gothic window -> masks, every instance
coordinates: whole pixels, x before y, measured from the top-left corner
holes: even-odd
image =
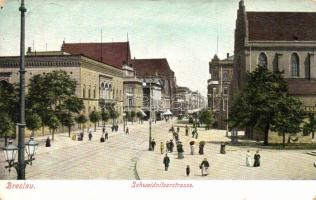
[[[297,54],[295,53],[293,53],[291,57],[291,73],[292,77],[298,77],[299,75],[299,58]]]
[[[85,98],[85,85],[83,88],[83,98]]]
[[[89,100],[91,97],[91,88],[89,86],[88,95]]]
[[[93,95],[95,99],[96,97],[96,88],[94,88]]]
[[[265,53],[260,53],[258,59],[258,65],[260,66],[267,67],[267,62],[268,64],[267,60],[267,57]]]
[[[132,98],[129,98],[128,101],[128,106],[133,106],[133,102]]]

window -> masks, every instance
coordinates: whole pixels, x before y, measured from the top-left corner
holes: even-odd
[[[268,64],[267,59],[267,55],[266,57],[265,53],[260,53],[258,59],[258,65],[260,66],[267,67],[267,62]]]
[[[85,98],[85,87],[84,85],[83,92],[83,98]]]
[[[91,97],[91,90],[89,86],[88,95],[89,100]]]
[[[133,106],[133,102],[132,98],[129,98],[128,101],[128,106]]]
[[[229,73],[225,72],[223,74],[223,80],[226,81],[228,80],[228,74]]]
[[[95,99],[96,97],[96,88],[94,88],[93,95]]]
[[[309,55],[306,57],[305,66],[305,77],[306,79],[310,79],[311,78],[310,75],[311,74],[310,71],[311,71],[310,68],[311,60],[310,62],[311,58],[311,55]]]
[[[297,54],[295,53],[293,53],[291,57],[291,76],[294,77],[298,77],[299,75],[299,58]]]
[[[228,88],[223,88],[223,94],[226,95],[228,94]]]

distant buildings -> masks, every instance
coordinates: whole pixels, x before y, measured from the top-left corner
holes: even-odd
[[[215,55],[213,59],[209,63],[209,72],[210,78],[208,81],[208,95],[207,93],[208,101],[208,108],[213,111],[216,121],[218,124],[219,128],[224,129],[226,128],[227,110],[228,110],[229,102],[230,86],[232,80],[233,72],[233,62],[234,56],[229,56],[228,53],[226,58],[221,60]]]

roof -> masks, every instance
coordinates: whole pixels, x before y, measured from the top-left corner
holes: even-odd
[[[158,58],[154,59],[134,59],[131,61],[133,66],[136,71],[136,75],[139,77],[143,77],[158,76],[169,76],[173,77],[174,76],[174,72],[170,69],[170,67],[166,58]]]
[[[316,95],[316,80],[300,79],[288,79],[288,91],[290,95]]]
[[[249,41],[316,41],[316,12],[247,12],[248,27]]]
[[[111,43],[63,43],[62,47],[62,51],[72,54],[81,54],[87,57],[100,62],[113,66],[119,69],[122,69],[123,62],[126,62],[126,59],[130,64],[131,56],[129,42],[113,42]]]

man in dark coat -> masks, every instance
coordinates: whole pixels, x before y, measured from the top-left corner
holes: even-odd
[[[46,145],[44,146],[49,147],[51,146],[49,135],[46,140]]]
[[[169,144],[170,146],[170,152],[173,152],[174,144],[172,140],[171,139]]]
[[[151,144],[153,152],[154,151],[156,143],[154,139],[152,139]]]
[[[105,140],[108,140],[108,132],[105,132]]]
[[[258,150],[257,150],[255,155],[254,156],[254,165],[252,166],[256,167],[260,167],[260,157],[261,157]]]
[[[129,134],[129,130],[127,126],[126,130],[126,134]]]
[[[165,171],[168,171],[168,167],[169,167],[170,160],[167,154],[165,154],[165,156],[163,160],[163,162],[165,166]]]
[[[185,135],[188,136],[189,132],[188,126],[186,124],[185,129]]]

